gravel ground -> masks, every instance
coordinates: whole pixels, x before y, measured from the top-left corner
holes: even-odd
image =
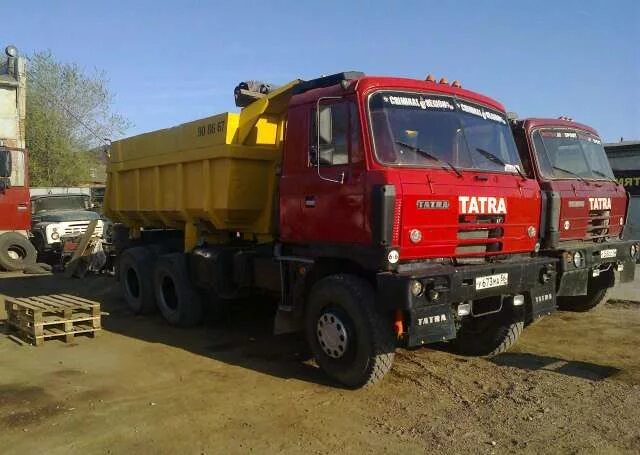
[[[637,282],[611,295],[617,299],[588,313],[557,313],[526,329],[515,351],[490,360],[453,355],[444,347],[398,351],[394,368],[381,385],[366,390],[348,391],[331,384],[302,354],[305,350],[302,341],[296,336],[273,337],[270,332],[273,307],[258,301],[244,303],[221,319],[187,331],[169,327],[157,316],[135,317],[128,312],[111,277],[68,280],[58,276],[27,277],[15,274],[0,277],[0,294],[23,296],[64,292],[100,301],[108,315],[103,318],[104,331],[98,339],[80,338],[71,344],[51,340],[38,348],[21,346],[0,335],[0,436],[5,454],[43,453],[285,453],[424,453],[432,450],[441,453],[638,453],[640,446],[640,304],[631,302],[640,288]]]

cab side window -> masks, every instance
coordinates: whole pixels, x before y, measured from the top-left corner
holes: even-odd
[[[13,150],[11,151],[12,161],[12,173],[10,178],[10,182],[12,186],[25,186],[25,161],[24,152],[20,151]]]
[[[345,165],[349,163],[349,145],[350,141],[349,134],[349,107],[351,103],[343,102],[329,105],[321,105],[319,114],[318,116],[315,108],[311,111],[309,151],[308,166],[316,166],[319,159],[319,166]],[[316,124],[318,117],[320,125],[318,139]]]
[[[548,176],[553,176],[553,168],[545,146],[539,131],[536,131],[533,135],[533,141],[538,160],[540,171],[543,175]]]

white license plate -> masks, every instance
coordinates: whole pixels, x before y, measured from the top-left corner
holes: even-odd
[[[501,274],[489,275],[490,276],[477,277],[475,281],[475,289],[478,290],[491,288],[495,287],[504,286],[508,284],[508,273],[499,273]]]
[[[605,249],[600,251],[600,257],[603,258],[613,258],[617,256],[617,249]]]

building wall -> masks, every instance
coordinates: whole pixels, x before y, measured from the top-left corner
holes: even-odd
[[[10,65],[8,62],[8,57],[4,56],[5,61],[0,64],[0,145],[17,148],[25,148],[25,128],[26,106],[26,69],[24,59],[19,57],[14,59]]]

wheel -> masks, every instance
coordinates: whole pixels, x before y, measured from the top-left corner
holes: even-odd
[[[23,272],[24,274],[35,275],[40,275],[49,274],[51,270],[48,270],[38,264],[32,264],[34,265],[29,265],[24,267]]]
[[[613,271],[610,270],[601,274],[595,278],[590,278],[588,283],[587,294],[580,296],[570,296],[558,297],[558,308],[563,311],[584,312],[588,311],[594,308],[602,302],[607,300],[608,291],[614,282]]]
[[[130,309],[136,314],[149,314],[155,310],[155,296],[153,286],[153,272],[154,255],[150,250],[144,247],[135,247],[125,250],[121,255],[119,261],[118,275],[125,299]]]
[[[491,357],[507,351],[515,345],[524,328],[524,316],[521,311],[514,310],[510,308],[503,308],[501,312],[479,317],[467,317],[458,331],[456,339],[451,342],[456,352],[465,355]]]
[[[16,232],[8,232],[0,235],[0,268],[9,271],[15,271],[22,270],[27,266],[35,264],[37,259],[37,251],[31,242],[24,236]]]
[[[310,294],[305,314],[305,330],[309,346],[320,368],[331,378],[348,387],[355,388],[371,385],[381,380],[392,367],[396,342],[390,319],[383,317],[375,308],[375,297],[372,287],[364,280],[354,276],[341,274],[323,278],[314,285]]]
[[[154,289],[158,306],[163,316],[170,324],[182,327],[188,327],[196,325],[203,320],[203,303],[199,294],[192,285],[189,278],[186,261],[186,257],[182,252],[159,256],[154,269]]]

